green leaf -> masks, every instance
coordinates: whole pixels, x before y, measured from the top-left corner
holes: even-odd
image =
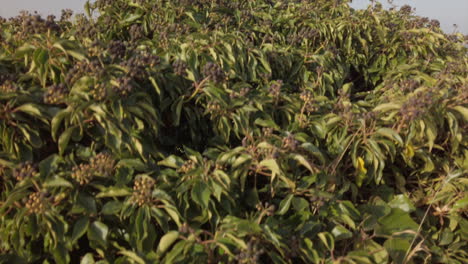
[[[454,234],[449,228],[445,228],[441,231],[440,235],[440,239],[439,237],[440,242],[439,245],[444,246],[449,245],[453,242],[454,238]]]
[[[275,246],[279,247],[281,243],[280,243],[279,239],[281,238],[279,235],[274,233],[268,225],[264,225],[262,226],[263,230],[264,234],[265,234],[269,241],[271,241]]]
[[[24,136],[31,145],[31,146],[35,148],[39,148],[42,147],[43,143],[38,131],[29,129],[29,126],[23,125],[19,125],[18,127],[21,131]]]
[[[74,243],[81,237],[85,234],[88,228],[89,224],[89,219],[87,216],[83,216],[76,221],[73,227],[72,236],[71,238],[72,242],[73,243]]]
[[[318,234],[317,235],[322,242],[328,250],[332,251],[334,248],[334,240],[333,236],[330,233],[326,232],[322,232]]]
[[[113,197],[119,197],[128,196],[132,194],[132,192],[129,188],[123,187],[112,186],[105,189],[96,195],[96,198]]]
[[[397,142],[401,145],[403,145],[403,141],[400,135],[394,130],[390,128],[381,128],[376,131],[377,132],[375,133],[380,135],[396,141]]]
[[[292,200],[292,204],[294,208],[295,211],[300,212],[305,211],[303,210],[308,210],[309,204],[309,202],[305,199],[301,197],[294,197]]]
[[[135,159],[122,159],[117,163],[116,167],[126,167],[135,169],[139,171],[145,171],[147,167],[148,166],[139,159],[133,158]]]
[[[45,181],[43,185],[47,188],[52,187],[65,187],[72,188],[74,187],[72,183],[61,177],[57,176],[53,176],[52,178]]]
[[[339,207],[341,211],[345,214],[350,216],[351,218],[355,220],[359,220],[361,215],[360,212],[359,212],[351,201],[343,201],[339,203]]]
[[[467,196],[463,198],[458,200],[453,204],[452,209],[453,210],[460,210],[467,209],[468,207],[468,196]]]
[[[373,112],[381,112],[383,113],[392,110],[397,110],[401,108],[401,104],[393,103],[385,103],[380,105],[379,105],[373,109]]]
[[[62,156],[68,144],[73,133],[77,128],[76,125],[65,130],[60,136],[58,142],[59,151],[59,155],[61,155]]]
[[[406,239],[400,238],[391,238],[386,241],[385,240],[384,246],[385,248],[388,252],[393,261],[393,263],[404,263],[405,257],[408,250],[410,246],[410,242]]]
[[[232,167],[235,168],[236,168],[245,163],[248,161],[249,161],[253,158],[251,156],[246,154],[244,154],[240,155],[232,164]]]
[[[343,226],[341,225],[336,225],[331,232],[337,241],[339,240],[348,239],[352,237],[353,236],[352,232],[351,232]]]
[[[82,51],[78,50],[67,50],[67,52],[66,53],[76,59],[80,61],[87,60],[86,56]]]
[[[322,152],[321,152],[319,148],[318,148],[312,144],[308,142],[306,142],[301,145],[301,148],[305,149],[307,151],[315,157],[319,159],[322,164],[326,163],[326,159]]]
[[[388,253],[385,248],[384,248],[378,243],[371,239],[367,239],[362,241],[357,242],[355,248],[362,251],[371,253],[373,254],[371,254],[376,264],[385,264],[389,263],[388,258],[389,258]]]
[[[171,206],[166,204],[164,208],[164,209],[167,213],[173,220],[177,225],[177,226],[181,226],[180,218],[180,214],[175,207]]]
[[[259,57],[258,59],[261,63],[265,70],[269,73],[271,73],[272,69],[271,71],[270,65],[267,60],[266,60],[264,56]]]
[[[166,252],[173,243],[177,240],[179,236],[179,232],[175,231],[170,231],[164,235],[161,239],[158,245],[157,252],[158,254],[162,254]]]
[[[83,52],[84,51],[80,51],[78,44],[80,43],[77,43],[79,42],[62,39],[60,39],[53,44],[53,48],[54,47],[61,50],[62,51],[66,54],[71,56],[79,61],[86,60],[86,57]]]
[[[71,107],[69,107],[60,111],[52,118],[51,123],[51,135],[53,140],[56,141],[57,139],[57,133],[61,123],[62,123],[63,119],[71,114],[72,110]]]
[[[468,108],[461,106],[456,106],[452,108],[452,109],[456,111],[462,115],[465,121],[468,121]]]
[[[99,221],[95,221],[89,226],[88,231],[88,239],[98,242],[101,245],[105,247],[107,244],[107,237],[109,232],[109,228],[103,223]]]
[[[179,126],[180,122],[182,107],[184,103],[184,97],[180,97],[171,107],[171,109],[173,116],[173,125],[175,126]]]
[[[183,253],[184,248],[186,248],[187,244],[191,242],[189,241],[182,240],[182,241],[177,242],[173,247],[166,255],[164,259],[165,260],[160,263],[169,264],[175,263],[175,261],[174,260],[179,257],[183,256],[182,251]]]
[[[207,208],[211,193],[208,186],[203,182],[201,181],[197,181],[193,187],[192,189],[191,196],[194,201],[198,204],[204,208]]]
[[[304,156],[297,154],[292,154],[293,158],[297,161],[302,165],[308,169],[311,173],[313,173],[315,172],[312,167],[308,160],[305,159]]]
[[[57,169],[59,165],[62,160],[60,156],[56,154],[52,154],[52,155],[43,160],[39,163],[39,168],[40,174],[42,178],[46,178],[53,172]]]
[[[15,166],[14,163],[0,158],[0,165],[7,167],[11,167],[10,168]]]
[[[433,122],[429,121],[424,123],[426,126],[426,134],[428,141],[429,151],[431,151],[434,145],[434,142],[437,137],[437,129]]]
[[[392,208],[398,208],[405,212],[410,213],[414,211],[416,209],[409,198],[402,194],[398,195],[396,195],[394,199],[387,204]]]
[[[379,226],[376,230],[376,233],[386,235],[391,235],[394,233],[404,231],[416,231],[418,228],[418,224],[412,219],[408,213],[398,208],[393,208],[390,214],[383,217],[378,220]]]
[[[33,45],[29,42],[26,42],[21,46],[16,49],[16,51],[15,55],[18,57],[22,57],[33,52],[36,48],[37,47]]]
[[[127,25],[132,23],[139,19],[141,16],[142,18],[142,14],[134,13],[129,13],[129,15],[128,13],[120,23],[123,25]]]
[[[290,194],[280,202],[278,210],[278,211],[275,213],[279,215],[283,215],[289,210],[293,197],[294,199],[294,195],[292,194]]]
[[[271,181],[273,181],[276,177],[278,175],[281,173],[278,163],[273,159],[268,159],[261,161],[258,166],[261,167],[265,167],[269,169],[272,173]]]
[[[34,53],[34,60],[36,64],[36,65],[40,66],[44,66],[48,60],[49,58],[49,56],[48,51],[41,48],[38,48]]]
[[[158,162],[158,165],[165,166],[177,169],[181,167],[182,166],[184,162],[182,158],[179,157],[174,155],[171,155],[166,158],[165,159]]]
[[[122,208],[122,202],[118,201],[110,201],[105,204],[104,205],[101,211],[102,214],[105,215],[114,215],[119,213]]]
[[[93,197],[88,194],[84,192],[80,192],[77,197],[77,199],[75,205],[77,208],[82,209],[83,209],[89,213],[94,214],[96,214],[97,210],[96,207],[96,203],[94,197]]]
[[[88,253],[81,259],[80,264],[95,264],[94,258],[92,253]]]
[[[70,263],[70,257],[67,249],[66,249],[64,244],[59,243],[55,248],[53,251],[53,255],[55,263],[59,264],[63,264]]]
[[[280,129],[278,125],[272,120],[271,119],[267,119],[257,118],[254,123],[257,125],[264,127],[272,128],[278,130]]]
[[[125,256],[129,258],[135,262],[139,264],[146,264],[146,263],[143,258],[142,258],[135,253],[136,252],[126,250],[122,250],[118,252],[118,253]]]
[[[22,187],[18,188],[14,191],[10,192],[2,204],[0,204],[0,213],[2,213],[7,209],[8,209],[10,205],[20,200],[29,195],[29,193],[25,191],[25,188],[27,188],[27,185],[26,187]]]
[[[42,113],[42,108],[38,105],[31,103],[26,103],[28,104],[24,104],[18,107],[13,110],[15,112],[23,112],[35,117],[46,122],[47,124],[47,118],[46,120]]]

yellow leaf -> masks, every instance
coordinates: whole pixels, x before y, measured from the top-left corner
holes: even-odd
[[[358,157],[358,170],[359,172],[364,174],[367,173],[367,169],[365,168],[365,164],[364,160],[360,157]]]
[[[363,182],[367,175],[367,169],[365,168],[365,164],[364,160],[360,157],[358,157],[357,162],[357,166],[356,183],[358,187],[361,187],[363,183]]]
[[[414,155],[414,149],[412,145],[410,144],[408,144],[405,149],[404,151],[404,155],[409,158],[411,159]]]

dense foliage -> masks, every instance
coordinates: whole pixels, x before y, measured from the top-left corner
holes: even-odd
[[[467,263],[468,117],[468,55],[463,34],[443,34],[437,21],[414,16],[409,6],[386,11],[377,3],[364,10],[353,10],[345,0],[276,1],[192,0],[100,0],[86,5],[87,14],[74,16],[66,9],[60,19],[25,12],[14,18],[0,20],[0,263],[271,263]]]

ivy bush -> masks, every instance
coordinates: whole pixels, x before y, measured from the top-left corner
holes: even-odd
[[[442,33],[438,21],[415,16],[410,6],[385,11],[377,2],[363,10],[353,10],[345,0],[288,1],[182,0],[99,0],[85,4],[86,14],[74,15],[66,9],[59,18],[24,12],[12,19],[0,19],[0,263],[467,263],[468,117],[468,55],[465,35]]]

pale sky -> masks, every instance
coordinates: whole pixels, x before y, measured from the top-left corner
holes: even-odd
[[[416,8],[416,14],[427,17],[437,19],[441,22],[442,28],[448,33],[454,32],[453,24],[457,24],[460,32],[468,35],[468,0],[393,0],[394,4],[400,6],[405,4],[409,4]],[[77,12],[83,12],[83,7],[86,0],[0,0],[0,16],[7,17],[15,16],[21,10],[37,11],[43,15],[54,14],[58,17],[61,9],[69,8]],[[369,0],[353,0],[352,6],[355,8],[364,8],[369,2]],[[385,0],[380,2],[387,2]],[[384,6],[390,6],[386,4]]]
[[[468,0],[394,0],[393,3],[399,7],[403,5],[408,4],[416,9],[415,13],[421,16],[428,17],[431,19],[437,19],[440,21],[442,29],[447,33],[453,33],[455,29],[452,24],[457,24],[458,28],[457,31],[468,35]],[[367,6],[370,1],[368,0],[353,0],[352,7],[357,8],[362,8]],[[385,7],[390,7],[386,0],[381,1]]]

